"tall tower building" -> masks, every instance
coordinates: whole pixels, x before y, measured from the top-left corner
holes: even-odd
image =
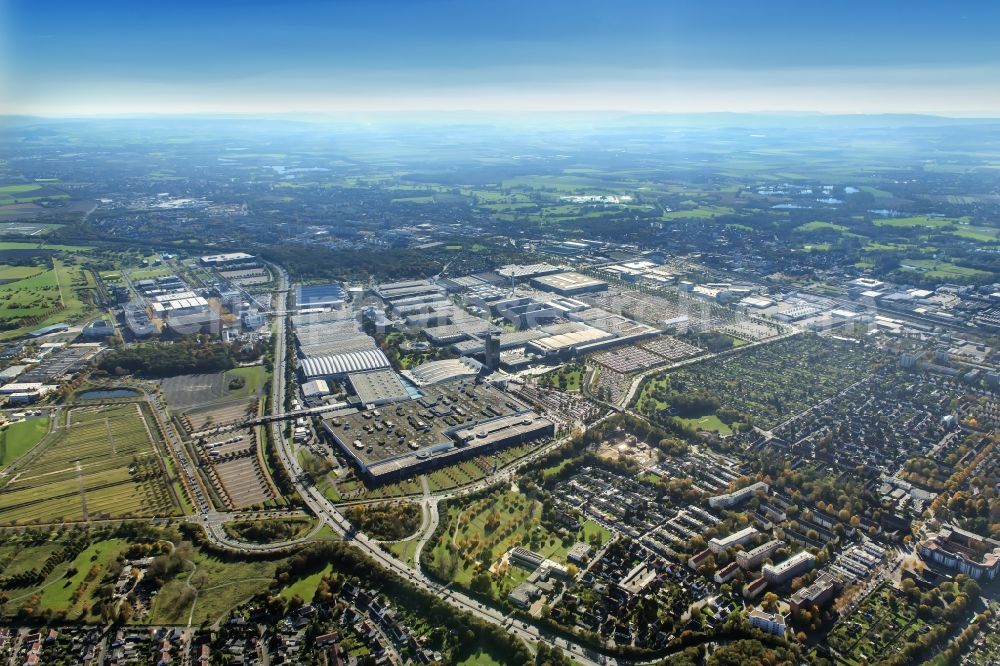
[[[491,328],[488,332],[485,339],[485,365],[492,371],[499,369],[500,363],[500,330],[496,328]]]

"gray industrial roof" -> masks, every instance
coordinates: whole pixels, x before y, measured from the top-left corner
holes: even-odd
[[[390,367],[390,363],[384,353],[379,349],[366,350],[326,356],[311,357],[302,360],[301,367],[303,374],[308,378],[332,376]]]

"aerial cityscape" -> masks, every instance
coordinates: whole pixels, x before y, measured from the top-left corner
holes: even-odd
[[[1000,665],[1000,71],[997,6],[888,3],[820,10],[791,3],[606,3],[178,2],[140,11],[129,3],[10,2],[0,4],[0,665],[154,664],[555,666]]]

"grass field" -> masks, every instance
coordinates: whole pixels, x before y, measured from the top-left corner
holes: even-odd
[[[732,434],[731,428],[719,419],[717,415],[712,414],[696,418],[690,418],[674,417],[674,419],[684,425],[700,430],[717,432],[721,435],[728,435]]]
[[[927,259],[903,259],[900,266],[906,270],[911,270],[925,274],[930,277],[939,278],[947,280],[959,280],[965,278],[972,278],[989,277],[991,273],[977,269],[961,266],[950,262]]]
[[[255,595],[266,591],[273,580],[278,561],[222,561],[195,548],[185,570],[162,587],[150,611],[149,624],[166,624],[187,623],[189,615],[195,625],[204,622],[215,622],[231,609]]]
[[[0,490],[0,524],[22,524],[65,520],[70,521],[108,517],[128,517],[177,515],[179,511],[170,491],[170,482],[159,461],[159,435],[146,419],[139,403],[124,403],[113,407],[73,408],[67,412],[67,421],[47,446],[27,464],[19,466]]]
[[[332,572],[332,567],[328,565],[321,570],[299,579],[290,584],[281,590],[280,595],[286,599],[290,600],[297,595],[305,602],[309,603],[312,599],[323,575]]]
[[[66,578],[63,584],[49,585],[44,587],[41,592],[40,605],[41,609],[50,609],[54,611],[66,611],[67,617],[83,619],[96,619],[84,614],[84,609],[89,608],[92,595],[95,589],[100,584],[103,574],[128,547],[128,543],[120,539],[111,539],[97,542],[80,552],[68,568],[77,572]]]
[[[457,663],[457,666],[504,666],[507,662],[501,658],[487,651],[480,649]]]
[[[389,550],[395,557],[409,566],[414,565],[414,557],[417,544],[419,540],[418,538],[394,542],[389,545]]]
[[[0,250],[37,249],[42,249],[66,252],[85,252],[93,248],[89,246],[52,244],[42,242],[35,243],[27,242],[4,241],[0,241]]]
[[[811,222],[801,225],[795,228],[794,231],[799,232],[809,232],[821,230],[831,230],[841,232],[849,229],[845,226],[823,221],[811,221]]]
[[[21,336],[25,331],[59,322],[73,322],[79,320],[87,311],[89,306],[81,300],[79,290],[93,287],[91,275],[79,266],[68,264],[58,259],[53,259],[53,269],[39,269],[33,274],[0,285],[0,321],[21,323],[18,328],[0,333],[0,340]],[[0,247],[8,244],[0,242]]]
[[[876,226],[903,227],[922,227],[935,228],[954,225],[958,222],[954,219],[942,217],[924,216],[912,216],[906,217],[880,219],[875,222]]]
[[[991,227],[968,226],[966,227],[961,227],[951,232],[952,235],[985,243],[996,243],[1000,234],[1000,229],[990,228]]]
[[[225,380],[223,384],[223,391],[226,398],[243,397],[247,397],[257,394],[265,380],[266,376],[263,366],[253,366],[237,368],[225,372]],[[236,389],[228,389],[229,380],[240,376],[245,382],[243,387]]]
[[[42,439],[48,430],[49,422],[49,416],[13,423],[0,430],[0,469],[7,466],[34,446]]]
[[[702,206],[702,207],[686,210],[671,211],[663,214],[661,218],[665,220],[688,219],[707,219],[716,217],[722,215],[731,214],[735,212],[733,208],[721,206]]]
[[[29,278],[42,273],[44,269],[40,267],[26,266],[16,266],[4,265],[0,267],[0,281],[5,282],[12,282]]]

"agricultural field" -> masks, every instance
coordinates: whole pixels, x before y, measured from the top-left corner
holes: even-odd
[[[6,221],[5,218],[18,217],[26,211],[18,207],[5,207],[0,209],[0,236],[30,236],[43,237],[61,226],[57,224],[43,223]]]
[[[846,342],[804,334],[722,358],[713,359],[654,377],[645,383],[635,403],[640,411],[659,420],[676,416],[698,419],[727,410],[764,428],[770,428],[843,390],[868,375],[887,360],[871,348]],[[713,421],[707,429],[720,429]],[[688,413],[675,413],[685,408]]]
[[[179,511],[161,456],[159,434],[139,402],[100,407],[74,407],[66,412],[64,421],[48,445],[30,460],[11,468],[0,484],[0,524],[89,520],[103,518],[177,515]]]

